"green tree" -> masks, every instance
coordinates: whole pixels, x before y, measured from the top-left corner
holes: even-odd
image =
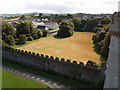
[[[43,30],[43,37],[46,37],[48,35],[48,31],[47,30]]]
[[[81,22],[79,18],[75,17],[72,19],[72,23],[73,22],[75,29],[75,31],[79,31],[80,27],[81,27],[81,23],[79,22]]]
[[[25,34],[21,34],[19,37],[19,43],[21,44],[25,44],[27,40],[27,38]]]
[[[42,19],[43,14],[41,13],[40,12],[38,17],[41,19]]]
[[[38,35],[36,31],[33,36],[34,40],[37,39],[38,39]]]
[[[85,28],[87,20],[82,19],[80,23],[80,30],[85,31]]]
[[[10,45],[15,45],[15,41],[13,36],[11,35],[7,35],[5,38],[5,42],[9,44]]]
[[[110,19],[108,18],[102,18],[101,20],[101,24],[109,24],[110,23]]]
[[[89,19],[91,20],[87,20],[86,27],[86,31],[93,32],[94,27],[97,27],[99,23],[98,19]]]
[[[59,28],[61,30],[58,31],[57,36],[60,37],[68,37],[72,35],[73,35],[74,29],[74,25],[71,21],[67,20],[64,20],[60,23]]]
[[[18,19],[23,20],[27,19],[28,18],[24,15],[23,15]]]
[[[41,38],[43,36],[43,32],[39,29],[37,31],[38,38]]]
[[[101,42],[104,42],[102,43],[101,54],[103,56],[106,58],[108,58],[109,47],[110,43],[110,36],[111,38],[110,32],[107,32],[105,39]]]
[[[13,35],[11,36],[15,37],[16,33],[13,26],[10,24],[6,22],[3,22],[2,25],[2,31],[3,39],[5,39],[5,36],[9,35]]]
[[[26,21],[24,22],[20,22],[17,26],[17,34],[18,36],[22,34],[26,34],[24,35],[30,34],[30,27],[28,22]]]
[[[17,34],[18,36],[22,34],[25,34],[27,36],[34,35],[35,31],[36,33],[36,28],[34,26],[31,21],[27,21],[23,22],[20,22],[17,26]]]

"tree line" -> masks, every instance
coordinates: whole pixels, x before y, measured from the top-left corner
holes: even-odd
[[[6,45],[7,44],[12,46],[15,45],[25,44],[27,41],[30,41],[38,39],[42,37],[46,37],[48,33],[46,30],[41,31],[40,29],[35,28],[33,24],[32,25],[32,21],[20,21],[17,25],[15,29],[10,23],[4,22],[2,24],[2,37],[3,45]]]
[[[74,34],[74,31],[91,32],[97,33],[92,37],[92,38],[94,46],[95,51],[101,55],[102,60],[107,60],[108,56],[109,48],[110,40],[110,36],[111,36],[109,31],[110,27],[110,20],[109,18],[93,19],[86,20],[82,20],[78,18],[74,17],[73,19],[68,20],[64,20],[61,22],[60,22],[59,26],[59,30],[57,36],[57,37],[61,37],[63,38],[71,36]]]

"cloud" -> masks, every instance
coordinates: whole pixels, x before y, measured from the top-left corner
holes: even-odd
[[[112,13],[116,11],[117,10],[118,12],[118,1],[120,0],[1,0],[0,8],[0,12],[1,14],[4,13],[25,13],[34,12],[51,13]]]
[[[115,1],[108,2],[110,1],[106,2],[103,2],[103,4],[115,5],[118,4],[118,3],[119,2]]]
[[[61,4],[57,3],[59,4],[55,3],[57,4],[51,3],[37,4],[30,3],[25,5],[25,9],[37,10],[42,12],[43,11],[47,11],[53,13],[59,13],[72,12],[78,9],[79,8],[76,8],[73,4],[72,6],[68,5],[65,4],[67,3]]]

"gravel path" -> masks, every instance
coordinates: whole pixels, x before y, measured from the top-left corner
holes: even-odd
[[[66,90],[67,89],[68,90],[71,88],[68,86],[66,86],[58,82],[44,77],[34,74],[30,73],[20,70],[16,69],[11,67],[5,66],[2,65],[2,69],[17,75],[20,76],[21,76],[30,80],[34,81],[38,83],[40,83],[44,85],[50,87],[48,88],[53,88],[53,90],[56,90],[60,88],[64,88]]]

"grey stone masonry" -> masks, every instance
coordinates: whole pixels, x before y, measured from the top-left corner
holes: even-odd
[[[108,60],[107,64],[107,68],[105,72],[106,76],[104,86],[104,88],[118,88],[119,83],[118,81],[118,77],[120,73],[119,72],[118,65],[120,65],[120,61],[117,60],[120,60],[119,48],[120,40],[120,29],[118,25],[120,25],[120,20],[119,22],[120,18],[119,20],[120,16],[120,12],[115,12],[117,13],[114,13],[112,17],[110,30],[111,36],[110,46],[109,49],[110,47]]]
[[[104,76],[105,76],[103,71],[95,65],[91,65],[90,63],[87,63],[85,66],[84,63],[80,62],[79,63],[75,61],[71,62],[71,60],[66,60],[63,58],[61,58],[45,55],[31,52],[18,49],[10,48],[6,48],[8,47],[2,49],[4,50],[2,52],[3,60],[8,60],[12,62],[17,62],[15,63],[20,64],[31,67],[32,68],[36,68],[36,69],[45,71],[60,74],[58,75],[62,75],[72,78],[85,81],[91,83],[99,84],[100,82],[104,80]]]

